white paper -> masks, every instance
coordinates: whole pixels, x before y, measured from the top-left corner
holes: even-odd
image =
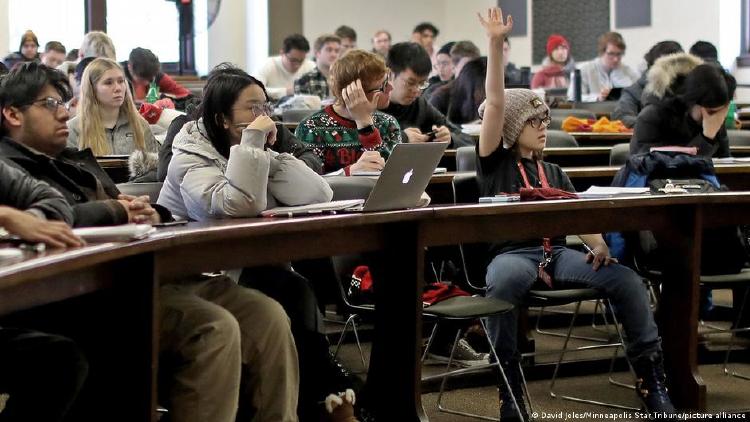
[[[152,233],[157,230],[148,224],[125,224],[125,225],[98,227],[77,228],[73,230],[74,234],[82,238],[87,242],[92,243],[117,242],[124,242],[146,238]]]
[[[609,197],[617,195],[638,195],[647,193],[651,190],[647,187],[621,187],[599,186],[591,186],[586,191],[576,193],[581,198],[596,198]]]

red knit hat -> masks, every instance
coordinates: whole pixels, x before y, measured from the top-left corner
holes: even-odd
[[[547,40],[546,51],[549,56],[558,46],[563,45],[569,49],[570,47],[568,40],[563,36],[559,34],[551,34]]]

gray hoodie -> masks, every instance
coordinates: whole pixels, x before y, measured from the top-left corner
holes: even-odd
[[[280,154],[264,147],[266,140],[263,131],[244,128],[240,144],[231,147],[228,160],[221,155],[204,135],[205,130],[201,121],[186,123],[173,141],[173,155],[157,203],[169,209],[175,217],[201,221],[213,218],[258,216],[265,209],[280,206],[292,206],[331,201],[333,193],[326,181],[301,161],[286,153]]]
[[[142,122],[145,129],[143,133],[145,146],[145,154],[135,148],[134,137],[134,131],[131,127],[126,115],[121,112],[113,129],[106,128],[106,137],[110,144],[113,155],[128,155],[129,159],[130,179],[136,179],[144,175],[150,171],[155,171],[158,163],[158,156],[159,144],[152,133],[148,124],[145,120]],[[67,122],[69,130],[67,145],[72,148],[79,149],[79,139],[81,131],[80,116],[76,116]]]

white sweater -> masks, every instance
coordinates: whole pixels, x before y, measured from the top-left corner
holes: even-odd
[[[307,59],[303,63],[296,73],[291,73],[286,70],[283,65],[281,56],[268,57],[269,58],[257,72],[256,76],[265,86],[270,97],[274,99],[278,99],[287,95],[286,87],[293,86],[294,81],[306,73],[315,69],[315,63]]]

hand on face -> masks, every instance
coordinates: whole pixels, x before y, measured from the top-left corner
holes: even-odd
[[[259,130],[266,133],[266,140],[268,145],[271,146],[276,142],[277,130],[275,122],[267,115],[259,116],[251,123],[246,127],[249,129],[254,129]]]
[[[724,125],[728,110],[728,104],[716,109],[712,109],[700,106],[702,121],[703,132],[704,136],[710,139],[715,139],[715,138],[720,130]]]
[[[358,79],[341,90],[341,97],[348,111],[354,120],[358,122],[371,122],[371,115],[376,110],[379,98],[384,93],[380,92],[374,93],[371,100],[368,100],[367,96],[363,88],[361,80]]]

